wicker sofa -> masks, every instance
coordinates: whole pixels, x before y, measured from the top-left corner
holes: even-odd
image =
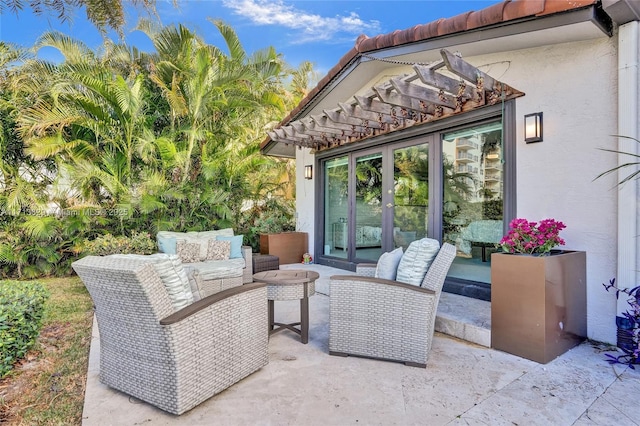
[[[268,364],[268,331],[267,290],[264,284],[255,283],[229,289],[176,309],[175,299],[170,297],[166,283],[152,263],[137,256],[89,256],[73,263],[73,267],[86,286],[94,302],[100,338],[100,379],[102,383],[178,416]]]
[[[330,317],[329,350],[331,355],[345,356],[351,355],[403,362],[409,366],[425,367],[433,338],[436,313],[442,287],[447,273],[456,253],[455,246],[445,243],[439,250],[437,255],[425,275],[420,286],[374,277],[376,266],[371,264],[358,265],[356,275],[334,276],[330,277]]]
[[[242,241],[242,236],[236,236],[231,228],[199,232],[183,232],[161,231],[156,235],[159,251],[163,253],[177,254],[177,245],[181,242],[196,244],[200,246],[200,258],[194,262],[182,262],[185,268],[193,271],[199,276],[200,294],[204,297],[226,289],[236,287],[253,281],[252,250],[250,246],[241,246],[240,250],[241,256],[224,260],[207,260],[207,242],[218,237],[237,237]]]

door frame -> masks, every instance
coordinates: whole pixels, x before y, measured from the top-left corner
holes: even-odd
[[[316,153],[314,168],[318,171],[315,183],[315,193],[314,202],[318,213],[314,224],[316,261],[321,264],[347,270],[355,271],[358,262],[349,254],[347,259],[324,256],[323,252],[325,231],[324,226],[324,177],[323,162],[332,158],[348,155],[350,162],[353,155],[367,151],[381,151],[390,147],[396,148],[420,144],[432,137],[429,152],[429,182],[438,182],[443,183],[441,178],[437,180],[438,176],[442,177],[442,134],[461,128],[501,119],[503,124],[504,172],[503,211],[505,232],[509,221],[516,217],[517,200],[516,195],[516,123],[515,125],[516,106],[515,99],[495,105],[489,106],[463,114],[424,125],[379,136],[358,144],[358,150],[349,144],[335,148],[329,151]],[[442,241],[442,221],[437,221],[437,216],[442,210],[444,185],[432,185],[429,189],[429,213],[427,236]],[[352,196],[351,179],[349,180],[349,203],[355,202]],[[352,223],[350,227],[356,233]],[[355,250],[353,246],[348,250]]]

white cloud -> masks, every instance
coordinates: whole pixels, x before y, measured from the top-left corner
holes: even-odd
[[[346,34],[357,35],[364,33],[375,34],[380,32],[380,22],[375,20],[369,21],[362,20],[357,13],[353,12],[346,16],[337,15],[333,17],[327,17],[309,13],[286,4],[281,0],[272,1],[264,0],[223,0],[223,4],[237,14],[249,19],[254,23],[264,25],[276,25],[299,31],[297,42],[302,43],[310,41],[331,40]]]

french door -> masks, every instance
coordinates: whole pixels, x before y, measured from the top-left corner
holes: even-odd
[[[410,242],[427,236],[429,227],[429,147],[433,140],[431,136],[416,141],[371,149],[324,161],[324,255],[343,259],[348,262],[375,262],[383,252],[390,251],[397,247],[406,248]]]

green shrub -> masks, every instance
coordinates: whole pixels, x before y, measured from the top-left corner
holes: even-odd
[[[483,217],[484,219],[497,220],[503,220],[503,199],[496,199],[494,200],[487,200],[482,203]]]
[[[128,254],[151,254],[157,252],[157,246],[155,240],[151,238],[150,233],[137,232],[133,232],[131,237],[121,236],[114,237],[111,233],[99,237],[91,241],[86,241],[83,250],[84,254],[93,255]]]
[[[263,234],[284,232],[296,230],[295,217],[295,208],[293,200],[275,199],[270,199],[260,203],[256,203],[253,208],[244,211],[237,226],[237,234],[244,234],[244,244],[252,246],[253,252],[259,252],[259,235]]]
[[[35,342],[41,327],[45,301],[49,297],[44,285],[36,281],[26,282],[8,281],[0,281],[0,378],[6,376],[16,361],[24,357]]]

